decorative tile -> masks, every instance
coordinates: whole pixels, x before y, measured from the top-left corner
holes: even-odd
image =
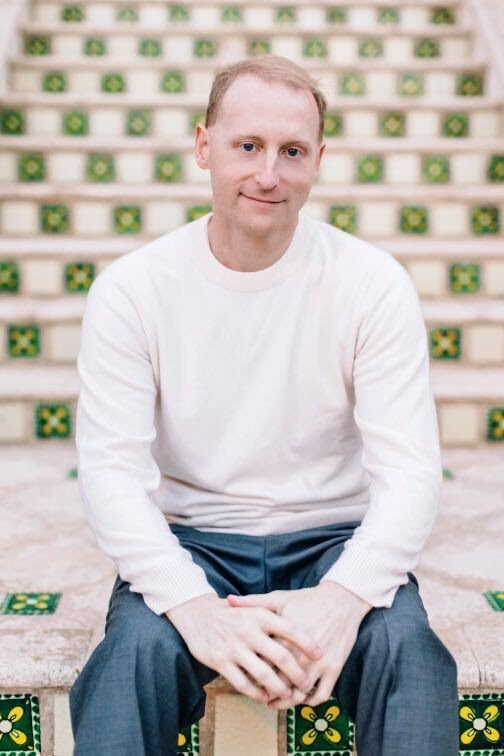
[[[113,211],[114,229],[117,234],[128,234],[139,233],[141,230],[142,221],[141,214],[141,208],[138,206],[125,206],[116,206]]]
[[[341,113],[331,112],[326,112],[324,118],[324,136],[332,137],[333,136],[341,136],[343,128],[343,121]]]
[[[380,39],[367,38],[369,39],[360,39],[358,45],[358,51],[359,57],[366,58],[375,58],[383,56],[383,45]]]
[[[190,20],[190,11],[189,7],[182,4],[172,4],[170,7],[170,21],[177,21],[184,22]]]
[[[471,219],[471,226],[473,233],[478,235],[491,234],[495,234],[499,232],[500,226],[499,209],[495,206],[477,206],[472,208]]]
[[[150,122],[150,116],[147,111],[139,110],[128,111],[127,118],[127,126],[126,131],[128,135],[135,136],[147,136],[150,132],[151,127]]]
[[[400,13],[398,7],[390,6],[379,8],[377,10],[377,19],[378,23],[383,24],[398,24],[400,20]]]
[[[106,54],[106,42],[104,38],[96,37],[89,37],[84,42],[84,54],[88,56],[102,56]]]
[[[68,111],[63,114],[63,132],[65,135],[76,136],[82,136],[88,134],[89,128],[87,112],[79,111]]]
[[[137,22],[139,18],[138,10],[136,6],[118,6],[116,10],[116,20],[123,22]]]
[[[450,7],[442,7],[438,6],[431,9],[431,23],[439,25],[442,24],[455,24],[455,16],[454,9]]]
[[[458,75],[457,81],[456,94],[462,96],[478,96],[483,94],[483,76],[479,74],[469,73],[465,74]]]
[[[347,8],[343,6],[334,6],[326,8],[326,21],[329,23],[346,23],[347,19]]]
[[[459,698],[459,749],[460,756],[474,756],[478,754],[489,756],[496,756],[504,753],[504,693],[489,693],[487,694],[466,694]]]
[[[67,5],[63,7],[61,15],[61,19],[66,22],[81,22],[84,20],[85,16],[83,8],[81,6],[73,5]]]
[[[8,109],[10,110],[2,110],[0,118],[0,126],[2,134],[19,135],[24,134],[25,128],[25,123],[24,114],[20,111]]]
[[[45,166],[43,154],[39,153],[33,153],[19,156],[18,169],[18,175],[19,181],[42,181],[45,177]]]
[[[492,441],[504,441],[504,406],[499,407],[493,407],[489,409],[488,414],[487,436],[487,440]],[[502,743],[504,746],[504,741]],[[503,749],[502,753],[504,753]]]
[[[237,6],[226,6],[222,9],[221,16],[221,22],[242,22],[242,9]]]
[[[74,467],[73,468],[69,468],[67,472],[67,477],[70,478],[78,478],[78,468]]]
[[[215,57],[217,50],[217,44],[215,40],[205,39],[195,39],[193,43],[193,55],[202,58]]]
[[[278,6],[275,10],[275,22],[279,23],[290,22],[296,22],[296,10],[295,6],[289,5],[285,6]]]
[[[115,171],[114,159],[112,155],[106,154],[92,154],[88,156],[87,171],[87,180],[94,182],[109,182],[114,181],[116,176]]]
[[[0,730],[2,734],[2,753],[6,756],[41,756],[41,735],[39,698],[35,695],[28,693],[22,694],[0,693]]]
[[[388,137],[401,137],[405,135],[405,114],[401,112],[385,112],[380,117],[380,135]]]
[[[402,96],[418,96],[423,94],[424,84],[423,75],[416,73],[401,73],[399,76],[399,82],[398,93]]]
[[[124,77],[121,73],[115,72],[111,72],[103,75],[101,79],[101,91],[108,93],[120,93],[126,91],[126,85]]]
[[[310,756],[351,756],[353,752],[355,737],[354,725],[347,715],[341,708],[336,698],[331,698],[317,706],[301,705],[287,709],[286,715],[287,735],[287,752],[288,756],[303,754]]]
[[[450,265],[449,274],[450,277],[449,284],[450,291],[454,293],[475,293],[479,291],[480,287],[480,276],[481,270],[479,264],[467,263],[455,263]]]
[[[452,112],[444,115],[443,120],[443,136],[448,137],[467,137],[469,132],[469,119],[467,114],[463,113],[456,113]]]
[[[51,72],[44,75],[43,80],[43,91],[54,93],[58,93],[66,91],[66,77],[64,73],[60,72]]]
[[[365,82],[363,74],[358,72],[353,72],[349,73],[344,73],[341,78],[341,93],[344,95],[361,95],[365,94]]]
[[[13,260],[0,260],[0,292],[5,293],[7,292],[12,293],[16,293],[19,291],[20,275],[18,263]]]
[[[89,289],[95,277],[95,267],[94,263],[76,262],[71,262],[65,265],[64,272],[64,280],[65,292],[74,293],[87,292]]]
[[[11,358],[26,357],[38,357],[40,354],[40,327],[34,324],[30,325],[24,325],[8,324],[8,353]]]
[[[460,328],[436,328],[430,331],[430,354],[433,359],[459,359],[461,355],[461,332]]]
[[[414,53],[416,57],[427,58],[439,57],[440,51],[439,41],[434,38],[423,38],[415,40],[414,47]]]
[[[378,155],[365,155],[359,157],[357,163],[357,181],[360,183],[366,183],[379,182],[383,180],[383,158]]]
[[[51,40],[48,36],[30,35],[25,38],[25,53],[29,55],[47,55],[51,53]]]
[[[349,233],[355,233],[357,229],[357,210],[355,206],[349,205],[344,206],[340,205],[334,205],[330,207],[329,216],[329,223],[342,230]]]
[[[200,751],[199,746],[199,722],[196,722],[181,729],[177,735],[177,747],[176,756],[199,756]]]
[[[169,182],[175,182],[181,180],[182,167],[181,156],[176,154],[166,154],[164,155],[157,155],[155,163],[155,176],[158,181]]]
[[[185,77],[180,71],[169,71],[162,74],[160,87],[162,92],[169,93],[177,93],[185,91]]]
[[[492,608],[497,611],[504,611],[504,591],[488,591],[483,593],[484,597],[485,597]],[[501,420],[504,420],[504,412],[501,408],[502,415]]]
[[[255,55],[259,56],[261,55],[270,53],[271,49],[271,42],[266,39],[254,39],[249,42],[248,51],[249,55],[253,56]]]
[[[198,205],[196,206],[192,206],[187,209],[186,216],[186,221],[188,222],[196,220],[212,211],[212,205]]]
[[[62,438],[67,438],[71,436],[71,412],[69,406],[64,403],[40,403],[35,408],[35,427],[36,437],[44,439],[53,437]]]
[[[492,155],[489,160],[487,173],[489,181],[497,183],[500,182],[504,182],[504,155]]]
[[[425,182],[432,183],[446,183],[450,181],[450,167],[449,158],[446,156],[424,156],[422,159],[422,175]]]
[[[428,230],[428,211],[426,207],[422,206],[404,206],[400,208],[400,230],[404,233],[412,233],[417,234],[426,233]]]
[[[40,217],[41,229],[43,232],[54,233],[64,233],[69,231],[69,210],[66,205],[58,204],[45,205],[45,204],[40,207]]]
[[[305,40],[303,46],[303,56],[308,57],[316,58],[327,57],[327,47],[325,43],[322,39],[318,38],[312,38],[314,39]]]
[[[454,480],[455,476],[452,470],[448,468],[444,467],[443,466],[442,471],[443,479],[450,480]]]
[[[147,57],[158,57],[162,55],[162,45],[160,40],[148,38],[149,39],[141,39],[139,42],[139,55]]]
[[[6,593],[0,606],[0,614],[20,614],[24,615],[29,614],[53,614],[56,610],[62,593],[32,592],[19,592],[17,593]]]

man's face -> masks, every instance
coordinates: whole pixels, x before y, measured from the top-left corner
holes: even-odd
[[[308,91],[294,89],[283,84],[263,81],[257,77],[247,74],[239,77],[231,84],[221,101],[216,123],[207,130],[201,123],[196,126],[196,159],[199,166],[210,169],[214,214],[226,219],[229,223],[257,233],[267,233],[275,226],[296,226],[298,211],[305,203],[317,175],[320,161],[325,146],[318,143],[319,114],[313,95]]]

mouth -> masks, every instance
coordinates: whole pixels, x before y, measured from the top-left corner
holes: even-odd
[[[245,197],[250,200],[259,204],[265,205],[272,205],[279,204],[284,201],[282,200],[276,201],[262,200],[245,195],[242,193],[244,197]]]

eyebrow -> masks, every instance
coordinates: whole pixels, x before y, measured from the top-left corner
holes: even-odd
[[[311,149],[311,145],[307,142],[303,140],[299,139],[294,139],[284,143],[282,146],[299,145],[309,152]],[[240,140],[244,140],[251,139],[261,142],[264,140],[258,135],[244,134],[239,134],[232,137],[232,141],[235,142]]]

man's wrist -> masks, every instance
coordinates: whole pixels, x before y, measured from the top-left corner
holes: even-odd
[[[356,606],[361,608],[364,614],[372,609],[373,605],[344,586],[336,581],[328,579],[320,582],[316,587],[322,593],[326,593],[329,595],[338,595],[341,597],[342,593],[347,597],[349,601],[355,604]]]

